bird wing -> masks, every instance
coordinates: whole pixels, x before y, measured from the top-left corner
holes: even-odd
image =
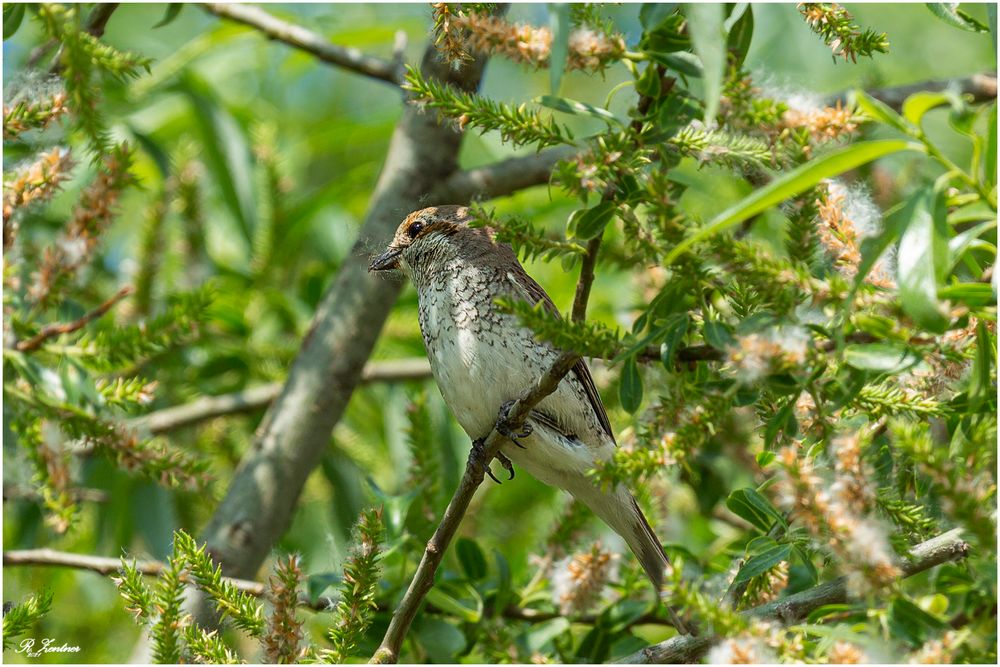
[[[611,425],[604,406],[593,380],[592,376],[584,360],[580,359],[571,369],[583,387],[589,402],[597,416],[600,424],[613,443],[615,440]],[[558,309],[552,300],[542,287],[522,269],[518,262],[516,266],[517,272],[516,277],[511,276],[515,289],[527,297],[528,301],[534,305],[540,302],[545,303],[545,308],[557,316],[561,316]]]

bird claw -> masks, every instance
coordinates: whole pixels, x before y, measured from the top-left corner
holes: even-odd
[[[490,464],[492,462],[486,460],[484,454],[485,438],[480,438],[473,441],[472,451],[470,455],[470,462],[478,467],[497,484],[502,484],[501,480],[497,478],[491,469]],[[503,468],[509,473],[508,481],[514,479],[514,470],[512,462],[505,455],[498,451],[495,455],[496,460],[498,460]]]
[[[505,403],[501,406],[495,426],[496,431],[521,448],[526,448],[517,441],[528,436],[533,432],[533,427],[526,422],[522,426],[522,432],[515,432],[509,423],[510,411],[516,401],[511,400]]]
[[[503,468],[509,473],[508,481],[513,480],[515,475],[513,464],[511,460],[507,456],[500,452],[497,451],[496,458],[500,463]]]

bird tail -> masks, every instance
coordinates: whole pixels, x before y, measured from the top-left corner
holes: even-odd
[[[670,605],[661,599],[661,590],[666,569],[669,565],[669,560],[661,544],[631,493],[623,486],[619,485],[615,491],[601,495],[600,501],[594,494],[587,494],[586,498],[581,497],[601,519],[623,538],[637,558],[654,587],[658,597],[664,605],[675,628],[682,634],[693,634],[686,623],[682,621]]]

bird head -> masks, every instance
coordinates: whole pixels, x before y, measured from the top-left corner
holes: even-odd
[[[495,247],[486,228],[470,228],[468,224],[472,218],[466,206],[448,205],[426,208],[412,213],[405,218],[397,229],[393,239],[383,252],[372,258],[368,271],[379,271],[401,269],[413,279],[416,272],[429,267],[436,260],[463,255],[463,249],[481,248],[485,246]]]

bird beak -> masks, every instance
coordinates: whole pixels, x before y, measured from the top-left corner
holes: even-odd
[[[369,266],[369,272],[376,271],[380,271],[398,268],[399,262],[399,258],[402,252],[402,249],[390,246],[383,252],[372,259]]]

